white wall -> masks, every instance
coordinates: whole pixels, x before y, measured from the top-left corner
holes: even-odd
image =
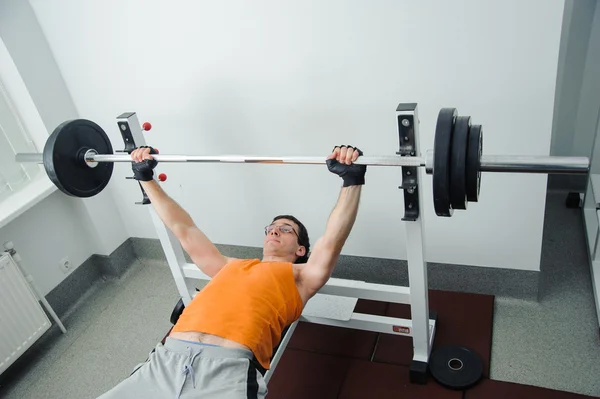
[[[600,10],[597,0],[566,0],[558,68],[557,84],[551,149],[552,155],[569,156],[590,156],[595,134],[595,127],[600,101]]]
[[[93,254],[109,254],[127,239],[126,231],[118,213],[114,211],[115,204],[110,187],[98,196],[91,199],[82,200],[69,197],[59,192],[54,193],[0,229],[0,242],[13,241],[25,264],[45,295],[67,277],[57,266],[63,257],[68,257],[75,268]],[[13,62],[2,62],[1,75],[6,84],[6,89],[14,102],[26,128],[40,149],[45,141],[44,136],[50,133],[61,121],[77,117],[78,113],[30,4],[19,0],[0,0],[0,38]]]
[[[580,97],[580,105],[577,114],[577,118],[575,126],[575,134],[573,148],[573,155],[581,155],[590,156],[596,132],[598,117],[600,110],[600,6],[596,1],[596,6],[594,11],[592,24],[583,74],[582,85]]]
[[[95,247],[88,235],[82,228],[80,217],[81,213],[77,208],[79,200],[67,197],[57,191],[0,230],[0,243],[12,241],[22,257],[24,266],[32,275],[44,296],[60,283],[66,276],[59,268],[59,261],[66,255],[74,266],[79,266],[95,251]]]
[[[117,149],[122,146],[114,118],[122,112],[134,111],[155,125],[147,140],[164,153],[298,155],[326,155],[335,144],[356,144],[368,155],[394,155],[398,145],[395,109],[399,102],[419,102],[423,149],[432,147],[436,115],[441,107],[452,106],[484,126],[486,154],[549,154],[563,1],[428,1],[315,1],[296,2],[227,0],[219,2],[124,0],[96,1],[30,0],[81,116],[94,120],[106,129]],[[321,167],[164,164],[158,167],[170,175],[163,187],[190,212],[207,235],[218,243],[261,246],[263,228],[276,213],[293,213],[306,223],[314,243],[324,230],[326,220],[336,200],[341,181]],[[480,202],[450,219],[435,218],[431,198],[431,177],[425,177],[425,209],[428,261],[533,270],[539,269],[546,175],[484,175]],[[399,170],[369,168],[358,220],[344,250],[344,254],[406,259]],[[136,184],[123,178],[131,174],[127,165],[117,165],[112,187],[129,236],[156,237],[146,210],[132,204],[140,195]]]

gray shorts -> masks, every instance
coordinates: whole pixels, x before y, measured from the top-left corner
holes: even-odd
[[[159,343],[150,354],[147,361],[136,366],[132,374],[112,389],[97,399],[169,398],[176,399],[200,398],[205,399],[261,399],[267,396],[267,387],[262,375],[257,370],[252,359],[254,354],[247,350],[213,346],[167,338],[164,345]]]

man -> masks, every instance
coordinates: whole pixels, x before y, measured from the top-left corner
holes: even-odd
[[[305,305],[329,279],[356,218],[362,186],[365,182],[366,167],[352,163],[363,153],[352,146],[336,146],[326,159],[328,170],[342,177],[343,185],[337,203],[328,220],[325,233],[316,243],[308,259],[309,239],[304,225],[294,217],[287,215],[277,217],[266,227],[262,259],[237,259],[224,256],[195,224],[189,214],[167,195],[153,179],[153,168],[157,165],[151,154],[156,152],[150,147],[137,148],[131,154],[135,179],[140,181],[159,217],[178,239],[193,261],[211,280],[195,297],[185,309],[163,345],[158,343],[146,362],[137,366],[131,376],[100,398],[201,398],[205,399],[264,398],[268,392],[262,375],[256,368],[269,369],[273,348],[279,343],[283,329],[299,318]]]

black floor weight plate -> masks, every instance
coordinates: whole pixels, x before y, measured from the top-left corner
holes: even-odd
[[[429,366],[432,377],[440,384],[448,388],[460,390],[469,388],[476,384],[482,376],[483,372],[483,362],[478,354],[467,348],[459,346],[445,346],[434,351],[429,360]]]
[[[467,153],[469,130],[471,123],[471,118],[468,116],[460,116],[456,118],[452,139],[450,175],[450,197],[452,208],[456,209],[467,210],[467,190],[466,177]]]
[[[455,108],[442,108],[438,115],[434,143],[433,193],[434,199],[434,207],[435,211],[438,216],[452,216],[452,209],[450,199],[450,166],[452,146],[452,137],[457,111]]]
[[[481,174],[480,170],[483,141],[482,125],[472,125],[469,132],[466,169],[467,183],[467,198],[469,202],[477,202],[478,200],[480,190]]]
[[[96,195],[104,189],[110,180],[113,169],[113,163],[100,162],[94,167],[90,167],[85,163],[83,156],[87,150],[94,149],[100,154],[112,154],[113,150],[109,138],[100,126],[90,120],[79,119],[64,122],[55,129],[46,142],[43,153],[43,161],[45,169],[50,179],[62,192],[75,197],[90,197]]]

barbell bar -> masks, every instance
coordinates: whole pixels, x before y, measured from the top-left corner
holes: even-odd
[[[280,157],[258,156],[234,155],[207,156],[191,155],[169,155],[157,154],[152,157],[160,163],[164,162],[173,163],[245,163],[272,164],[325,164],[326,160],[325,156],[288,156]],[[355,163],[360,165],[381,166],[402,166],[425,167],[425,158],[419,157],[412,157],[404,159],[399,156],[361,156]],[[83,156],[86,163],[91,164],[101,162],[132,162],[131,155],[111,154],[97,154],[92,151]],[[30,162],[43,163],[43,154],[39,153],[21,153],[16,155],[17,162]]]
[[[478,202],[481,172],[561,174],[588,174],[591,165],[587,157],[530,156],[522,155],[482,155],[483,135],[481,125],[472,125],[470,117],[459,116],[455,108],[443,108],[438,115],[433,150],[426,151],[425,156],[415,156],[414,151],[401,147],[402,153],[392,156],[361,156],[354,162],[361,165],[406,167],[410,168],[425,167],[426,173],[433,174],[433,186],[434,206],[437,216],[451,216],[453,209],[466,209],[467,202]],[[45,145],[43,153],[20,153],[15,156],[16,162],[27,162],[42,163],[51,181],[66,194],[79,197],[90,197],[101,192],[111,179],[114,162],[132,162],[129,154],[114,154],[109,138],[100,126],[89,120],[77,119],[62,123],[53,131]],[[169,155],[157,154],[153,157],[159,162],[284,164],[326,164],[326,156],[288,156],[284,157],[233,155],[210,156],[190,155]],[[414,186],[411,182],[407,189],[414,190]]]
[[[589,159],[584,157],[536,156],[502,155],[488,155],[481,158],[480,172],[487,172],[558,174],[587,174],[589,170]],[[326,164],[325,156],[290,156],[278,157],[234,155],[209,156],[189,155],[169,155],[157,154],[152,157],[160,163],[246,163],[269,164]],[[433,174],[433,150],[428,150],[428,157],[376,156],[360,156],[354,163],[360,165],[376,166],[417,167],[425,167],[428,174]],[[131,155],[109,154],[98,154],[92,151],[83,158],[90,168],[94,163],[105,162],[111,163],[132,162]],[[15,157],[16,161],[22,163],[44,163],[42,153],[18,153]]]

